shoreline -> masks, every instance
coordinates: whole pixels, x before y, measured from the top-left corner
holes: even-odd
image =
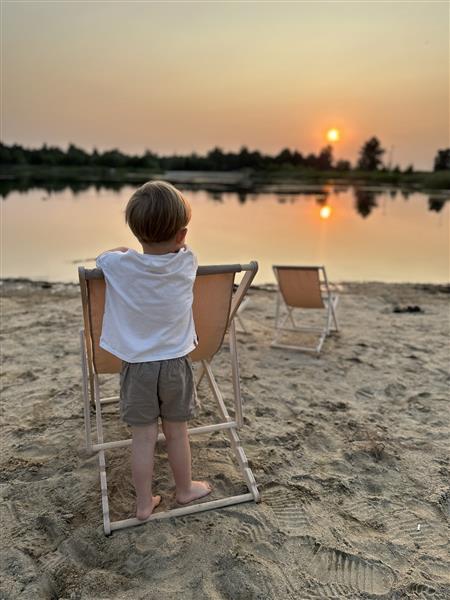
[[[15,190],[24,190],[35,187],[51,190],[71,186],[75,189],[85,186],[98,185],[115,189],[128,185],[138,185],[152,179],[166,179],[174,184],[183,186],[187,189],[204,189],[208,191],[244,191],[256,193],[271,192],[289,194],[299,193],[311,186],[354,186],[359,187],[374,186],[435,193],[450,192],[450,173],[446,171],[428,172],[400,173],[388,171],[317,171],[309,169],[283,168],[268,169],[263,171],[244,169],[240,171],[169,171],[157,172],[147,169],[115,168],[27,166],[23,167],[0,165],[0,189],[5,193]]]

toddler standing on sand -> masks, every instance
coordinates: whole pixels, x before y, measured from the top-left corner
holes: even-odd
[[[126,222],[142,246],[143,254],[123,247],[104,252],[97,259],[97,266],[103,270],[106,283],[105,309],[100,346],[121,359],[123,363],[120,379],[120,409],[122,420],[131,427],[132,440],[131,453],[131,467],[137,502],[136,517],[146,521],[162,498],[152,495],[152,480],[155,446],[158,433],[158,417],[162,420],[169,461],[176,485],[176,501],[184,504],[207,495],[212,490],[207,482],[192,481],[190,445],[187,430],[187,422],[195,413],[195,385],[191,363],[187,355],[195,348],[197,342],[192,312],[193,286],[197,269],[197,259],[185,242],[191,211],[188,202],[176,188],[166,182],[156,181],[146,183],[133,194],[126,208]]]

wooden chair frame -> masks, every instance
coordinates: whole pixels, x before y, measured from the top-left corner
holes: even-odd
[[[274,265],[273,268],[278,285],[276,303],[275,326],[275,334],[271,347],[316,353],[317,357],[319,355],[325,340],[331,331],[338,331],[338,325],[336,311],[339,299],[339,295],[331,293],[326,271],[324,266],[287,266]],[[279,272],[283,270],[314,271],[317,273],[319,302],[313,303],[316,305],[307,308],[294,306],[287,303],[280,280]],[[308,310],[309,308],[326,309],[325,322],[324,327],[308,327],[298,326],[294,318],[294,310]],[[282,334],[287,331],[291,331],[318,333],[319,337],[316,347],[310,347],[291,344],[284,344],[279,341]],[[285,328],[285,325],[289,320],[290,326]]]
[[[247,296],[242,302],[235,316],[236,324],[240,326],[240,331],[244,333],[248,333],[248,331],[242,318],[242,314],[249,302],[249,298]]]
[[[141,525],[150,521],[191,514],[250,501],[260,502],[260,496],[253,473],[250,468],[237,431],[243,424],[242,408],[236,334],[234,321],[240,306],[258,270],[258,263],[253,261],[244,265],[227,265],[198,267],[197,277],[228,273],[232,276],[231,287],[236,273],[245,272],[242,280],[234,293],[230,290],[229,312],[225,316],[227,323],[222,335],[228,328],[234,402],[234,419],[230,416],[210,364],[213,356],[196,358],[197,349],[192,352],[192,360],[200,362],[201,369],[196,385],[205,377],[218,406],[221,422],[187,429],[190,435],[224,430],[228,436],[230,444],[247,487],[248,493],[207,501],[192,505],[154,513],[145,522],[134,518],[117,521],[110,521],[105,451],[131,445],[131,438],[121,440],[105,441],[104,437],[102,417],[102,405],[118,402],[119,396],[100,398],[99,374],[96,367],[95,345],[99,341],[94,339],[93,328],[93,320],[89,281],[94,280],[104,280],[102,271],[98,269],[87,270],[83,267],[78,268],[83,309],[84,327],[80,332],[81,362],[83,385],[85,440],[87,450],[98,453],[104,533],[108,536],[115,530]],[[95,409],[95,440],[92,432],[91,407]],[[164,433],[159,433],[158,441],[164,440]],[[118,367],[113,370],[103,372],[118,372]],[[114,360],[119,360],[109,355]]]

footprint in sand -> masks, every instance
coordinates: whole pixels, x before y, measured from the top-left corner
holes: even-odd
[[[436,519],[435,511],[428,507],[421,507],[416,514],[404,507],[387,502],[382,502],[359,500],[351,500],[345,502],[342,508],[343,512],[349,514],[361,523],[382,528],[390,542],[402,546],[409,546],[414,545],[423,549],[431,550],[443,547],[446,542],[445,525]]]
[[[270,599],[299,600],[295,589],[279,565],[271,562],[269,568],[266,562],[256,560],[255,557],[237,555],[222,557],[216,563],[217,569],[214,573],[215,583],[221,598],[238,599]]]
[[[448,539],[444,523],[438,523],[433,514],[424,515],[422,510],[420,516],[402,508],[393,512],[385,521],[385,525],[389,538],[394,544],[407,546],[413,544],[417,547],[431,552],[440,548],[444,548],[448,542]]]
[[[442,599],[450,597],[450,587],[447,586],[447,589],[439,589],[438,585],[436,588],[425,584],[417,583],[410,583],[406,589],[407,598],[414,600],[435,600]]]
[[[296,494],[289,490],[276,488],[264,492],[263,499],[270,507],[274,513],[280,529],[289,536],[298,535],[306,530],[309,526],[309,520],[305,510],[305,503],[301,501]]]
[[[345,500],[341,510],[341,513],[345,515],[349,515],[354,519],[359,522],[366,525],[371,525],[375,523],[381,523],[383,515],[385,514],[385,506],[377,500],[370,501],[369,499],[355,499],[351,498]]]
[[[39,561],[40,568],[51,580],[55,581],[59,579],[64,571],[67,567],[67,557],[60,552],[56,551],[41,557]]]
[[[295,544],[295,550],[300,559],[298,563],[298,575],[301,579],[305,570],[319,583],[317,591],[318,595],[322,586],[331,586],[330,593],[337,591],[335,586],[343,586],[343,593],[336,597],[358,598],[357,594],[368,593],[382,595],[391,591],[396,580],[395,574],[391,568],[380,561],[351,554],[336,548],[324,546],[311,536],[303,536],[296,538],[291,538],[287,544]],[[310,587],[314,594],[314,584],[311,580]],[[353,589],[353,596],[350,594]]]
[[[273,536],[273,532],[266,519],[263,514],[256,516],[230,509],[229,508],[226,513],[228,514],[236,519],[238,528],[238,535],[242,537],[247,541],[257,544],[258,543],[270,542]]]
[[[359,599],[359,595],[355,597],[355,590],[338,584],[322,584],[316,581],[311,580],[306,582],[302,583],[302,600],[355,600]]]

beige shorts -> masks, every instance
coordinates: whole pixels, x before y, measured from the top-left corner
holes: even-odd
[[[187,356],[168,360],[139,363],[133,363],[123,362],[120,377],[120,411],[122,420],[130,426],[153,424],[160,417],[165,420],[172,421],[186,421],[195,416],[196,402],[196,392],[191,361]]]

